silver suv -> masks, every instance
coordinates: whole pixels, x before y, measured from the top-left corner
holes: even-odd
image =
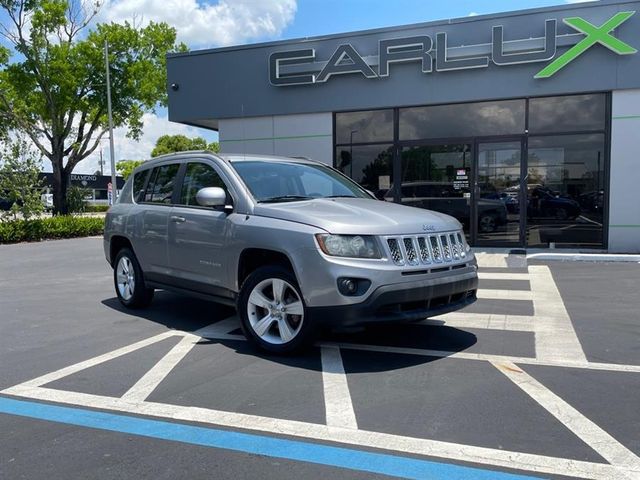
[[[117,202],[107,213],[104,238],[105,255],[114,270],[115,289],[120,302],[130,308],[146,307],[152,300],[154,289],[167,289],[207,298],[236,307],[245,336],[264,350],[281,353],[296,350],[311,340],[319,326],[343,326],[382,321],[412,321],[462,308],[476,300],[477,267],[458,220],[443,214],[381,201],[333,168],[311,160],[249,155],[217,155],[207,152],[191,152],[158,157],[137,168],[126,183]]]

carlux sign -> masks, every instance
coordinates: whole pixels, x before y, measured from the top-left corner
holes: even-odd
[[[383,78],[390,75],[390,65],[394,63],[419,62],[423,73],[432,73],[434,64],[436,72],[482,68],[488,67],[491,62],[499,66],[552,61],[534,76],[539,79],[551,77],[593,46],[599,44],[619,55],[637,54],[636,49],[612,35],[613,30],[633,16],[635,11],[618,13],[598,27],[579,17],[564,18],[563,22],[580,33],[565,37],[578,37],[571,48],[556,58],[558,43],[562,37],[557,35],[557,23],[555,19],[545,21],[545,37],[539,40],[545,44],[543,48],[523,48],[515,44],[526,42],[531,39],[504,42],[503,26],[494,26],[490,51],[485,55],[474,53],[481,45],[449,48],[446,32],[436,33],[435,38],[425,35],[379,40],[378,56],[363,58],[351,44],[340,44],[330,58],[319,67],[314,49],[302,49],[272,53],[269,60],[270,82],[276,86],[283,86],[322,83],[335,75],[359,73],[368,78]],[[377,65],[377,71],[371,67]]]

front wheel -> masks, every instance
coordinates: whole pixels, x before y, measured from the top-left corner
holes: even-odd
[[[121,303],[128,308],[142,308],[148,306],[152,301],[154,290],[146,287],[143,276],[143,272],[135,255],[129,248],[123,248],[118,253],[114,262],[114,281],[116,293]]]
[[[288,353],[304,348],[313,337],[313,328],[301,293],[294,275],[288,270],[281,267],[274,266],[258,268],[243,282],[238,299],[238,310],[243,331],[248,340],[252,342],[262,349],[276,353]]]

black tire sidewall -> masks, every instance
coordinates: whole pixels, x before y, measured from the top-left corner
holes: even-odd
[[[237,311],[241,321],[241,327],[246,338],[252,343],[261,349],[272,353],[283,354],[293,353],[299,351],[307,346],[313,340],[315,330],[305,302],[299,286],[295,276],[291,271],[283,267],[275,266],[265,266],[257,269],[249,275],[243,283],[241,287],[237,302]],[[247,311],[248,299],[253,289],[261,282],[271,278],[276,278],[284,280],[294,287],[303,304],[304,310],[304,315],[303,324],[301,329],[293,340],[285,344],[273,344],[266,342],[256,334],[250,324]]]
[[[153,298],[153,290],[146,287],[142,270],[134,253],[128,248],[123,248],[117,254],[113,264],[113,272],[114,286],[118,299],[125,307],[134,309],[147,307]],[[133,266],[135,279],[134,290],[132,297],[128,300],[124,299],[120,294],[117,284],[117,269],[119,261],[122,257],[127,257]]]

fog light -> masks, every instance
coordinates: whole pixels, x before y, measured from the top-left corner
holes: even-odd
[[[356,281],[346,278],[344,278],[339,281],[339,288],[341,292],[345,294],[352,295],[357,292],[357,285]]]
[[[371,281],[366,279],[359,279],[355,278],[341,277],[343,278],[338,278],[337,283],[338,289],[340,293],[346,296],[359,296],[364,294],[369,288],[371,284]]]

